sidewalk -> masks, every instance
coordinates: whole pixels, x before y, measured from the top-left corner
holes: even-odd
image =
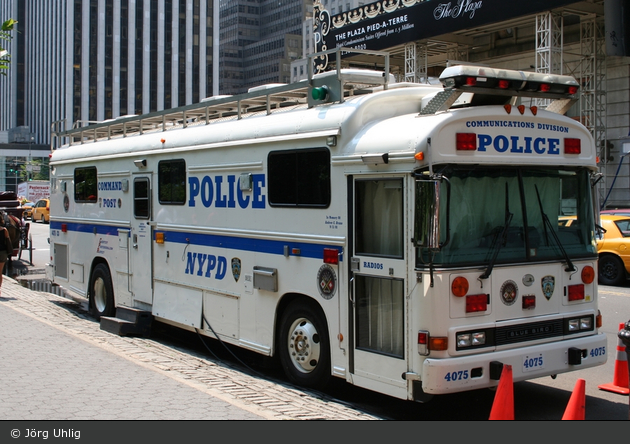
[[[263,420],[286,419],[379,419],[334,401],[297,389],[247,375],[202,356],[196,356],[145,338],[122,337],[100,330],[100,325],[90,317],[74,310],[78,303],[53,294],[29,290],[5,275],[0,296],[0,420]]]
[[[194,388],[132,362],[118,355],[56,328],[14,309],[12,305],[20,287],[5,278],[0,299],[0,388],[0,420],[90,420],[94,419],[121,420],[161,419],[178,420],[249,420],[272,419],[267,415],[260,415],[247,408],[226,402]]]

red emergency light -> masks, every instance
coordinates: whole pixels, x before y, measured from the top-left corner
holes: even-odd
[[[324,248],[323,257],[323,259],[324,263],[331,264],[338,264],[339,260],[339,254],[337,249],[329,248]]]
[[[581,140],[576,138],[565,138],[564,141],[564,153],[567,154],[581,154]]]
[[[456,150],[461,151],[476,151],[477,147],[476,143],[477,137],[475,133],[456,133]]]

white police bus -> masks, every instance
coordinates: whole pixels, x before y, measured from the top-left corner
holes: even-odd
[[[591,135],[579,122],[564,116],[579,88],[572,77],[469,66],[453,66],[444,70],[440,86],[392,82],[389,73],[341,69],[316,75],[303,82],[258,89],[242,95],[207,99],[203,103],[55,132],[51,163],[50,231],[51,261],[47,268],[49,279],[88,298],[93,312],[101,321],[122,318],[128,311],[144,313],[153,320],[179,326],[268,356],[278,356],[288,378],[299,385],[321,387],[333,376],[362,387],[403,399],[424,400],[433,395],[497,386],[503,365],[512,365],[514,382],[601,365],[607,360],[606,337],[597,331],[601,324],[596,279],[595,209],[596,151]],[[522,97],[549,99],[546,109],[538,108]]]

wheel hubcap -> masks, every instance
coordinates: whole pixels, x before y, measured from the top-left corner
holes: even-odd
[[[317,331],[315,327],[308,319],[300,318],[293,323],[289,331],[288,346],[289,355],[294,366],[302,373],[310,373],[315,369],[319,361],[320,355],[320,339]]]
[[[618,272],[617,268],[615,264],[611,262],[605,262],[603,269],[603,275],[609,279],[613,279],[616,278]]]
[[[101,278],[96,278],[94,285],[94,294],[93,296],[94,300],[94,304],[96,308],[99,312],[104,312],[107,302],[105,286],[104,280]]]

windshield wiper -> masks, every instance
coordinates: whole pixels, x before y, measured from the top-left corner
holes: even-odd
[[[501,232],[495,239],[492,246],[494,253],[484,274],[480,276],[480,279],[485,279],[489,278],[492,272],[495,263],[499,253],[501,249],[507,242],[507,235],[509,226],[513,217],[513,213],[509,212],[509,205],[508,184],[506,181],[505,188],[505,217],[504,224],[503,228]],[[500,239],[499,243],[497,246],[496,241]]]
[[[577,269],[572,262],[569,257],[566,251],[560,241],[548,217],[544,211],[542,203],[537,185],[535,187],[541,215],[543,220],[545,231],[545,240],[548,246],[549,243],[548,238],[548,233],[551,233],[551,236],[560,250],[567,264],[566,272],[572,272],[577,271]]]

